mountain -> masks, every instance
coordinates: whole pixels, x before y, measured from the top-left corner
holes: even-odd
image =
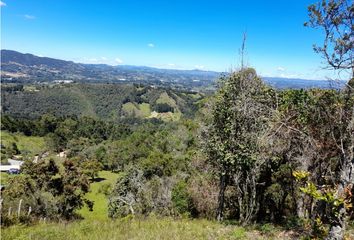
[[[197,86],[208,85],[215,81],[219,77],[220,73],[211,71],[189,70],[182,70],[160,69],[148,67],[132,66],[113,66],[102,64],[85,64],[44,57],[40,57],[30,54],[25,54],[10,50],[1,50],[1,76],[3,82],[18,82],[22,83],[45,82],[49,82],[57,80],[72,80],[82,82],[117,82],[122,81],[146,83],[157,83],[164,84]]]
[[[107,83],[124,82],[152,84],[176,88],[191,89],[207,88],[212,90],[215,89],[215,82],[219,77],[225,73],[211,71],[163,69],[141,66],[132,66],[126,65],[112,66],[104,64],[86,64],[78,63],[45,57],[41,57],[30,54],[25,54],[10,50],[1,50],[1,82],[27,83],[42,82],[50,82],[58,80],[71,80],[79,82]],[[332,82],[325,80],[311,80],[264,77],[264,81],[273,86],[280,89],[287,88],[339,88],[343,86],[345,82]]]
[[[331,89],[339,89],[344,87],[346,82],[342,81],[318,80],[311,80],[292,78],[287,78],[267,77],[263,77],[263,80],[268,84],[278,89],[285,89],[289,88],[296,89],[308,89],[312,88]]]

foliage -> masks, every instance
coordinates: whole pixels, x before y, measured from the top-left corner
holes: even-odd
[[[171,198],[173,205],[174,209],[176,210],[178,214],[185,214],[192,213],[193,209],[191,196],[190,198],[187,187],[187,183],[183,181],[180,181],[173,187],[172,192],[172,198]]]
[[[205,150],[208,156],[210,164],[216,167],[220,180],[220,189],[218,203],[218,219],[223,219],[223,214],[226,186],[231,185],[236,186],[236,193],[238,200],[236,204],[239,213],[239,217],[242,222],[247,223],[253,220],[258,211],[258,207],[256,199],[256,183],[263,161],[260,156],[260,139],[267,128],[267,121],[272,110],[269,106],[272,106],[271,94],[253,69],[242,69],[224,80],[220,89],[215,98],[215,103],[213,104],[212,119],[205,133]]]
[[[87,160],[80,164],[80,165],[83,171],[83,173],[90,177],[91,177],[92,181],[93,181],[96,179],[94,178],[98,176],[99,171],[101,171],[103,166],[102,165],[101,163],[96,160]]]
[[[150,116],[150,109],[154,109],[159,112],[179,112],[188,117],[192,117],[197,109],[195,105],[198,99],[191,96],[180,90],[173,90],[161,88],[155,88],[148,86],[139,86],[131,84],[70,84],[66,85],[38,85],[38,91],[2,91],[1,94],[3,114],[18,118],[26,118],[35,119],[47,114],[59,117],[75,116],[76,117],[88,117],[96,119],[112,121],[124,120],[127,117],[139,118],[143,119]],[[44,120],[43,124],[47,124]]]
[[[76,216],[75,211],[83,206],[84,202],[92,206],[91,202],[84,199],[84,195],[89,189],[88,181],[80,172],[80,170],[76,168],[72,162],[68,160],[64,161],[62,171],[52,158],[48,160],[42,160],[37,163],[29,161],[25,162],[22,166],[22,170],[23,174],[12,178],[8,179],[7,186],[2,193],[3,202],[2,203],[2,216],[13,217],[11,213],[11,209],[16,209],[15,204],[19,204],[17,208],[18,212],[17,217],[20,217],[21,208],[27,215],[33,218],[64,219],[71,219]],[[6,214],[8,210],[9,214]]]

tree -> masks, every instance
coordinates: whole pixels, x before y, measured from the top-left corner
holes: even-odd
[[[204,148],[207,154],[209,162],[213,165],[216,170],[219,177],[219,190],[217,214],[217,220],[223,220],[225,201],[225,193],[227,186],[232,185],[236,188],[236,196],[237,200],[235,204],[238,208],[240,222],[247,223],[253,220],[258,210],[258,205],[256,199],[256,187],[261,167],[264,162],[260,155],[261,138],[268,127],[267,123],[269,116],[272,112],[270,106],[272,106],[270,99],[271,90],[264,84],[253,69],[246,68],[232,74],[224,80],[223,85],[218,92],[213,105],[212,118],[204,133],[205,144]]]
[[[24,209],[30,209],[33,217],[53,219],[62,219],[69,220],[76,216],[76,211],[82,207],[86,203],[92,210],[93,203],[83,197],[89,190],[89,182],[85,175],[81,174],[81,170],[74,165],[72,161],[65,160],[61,169],[53,159],[46,160],[42,159],[37,164],[27,160],[21,167],[23,174],[14,177],[8,182],[8,186],[2,193],[3,202],[2,215],[11,208],[13,209],[20,200]]]
[[[99,171],[100,171],[103,169],[103,165],[97,160],[93,159],[89,159],[84,161],[80,164],[82,169],[83,169],[83,173],[90,177],[92,177],[91,178],[93,182],[96,176],[97,178]]]
[[[313,4],[308,7],[309,21],[305,23],[305,25],[313,28],[320,28],[324,30],[325,36],[323,46],[314,45],[314,51],[322,55],[330,68],[337,70],[343,69],[346,70],[350,70],[353,78],[354,78],[354,57],[353,53],[354,45],[354,3],[350,0],[323,0],[317,4]]]
[[[354,45],[354,2],[349,0],[323,0],[319,3],[308,6],[309,16],[309,21],[304,24],[314,28],[323,28],[325,35],[323,46],[314,46],[314,51],[321,54],[325,59],[329,68],[337,70],[347,70],[351,71],[351,79],[348,85],[348,90],[344,93],[342,105],[338,105],[339,110],[336,121],[341,125],[332,127],[333,139],[337,143],[337,147],[340,152],[340,163],[338,167],[339,171],[337,172],[339,176],[338,185],[335,196],[340,198],[345,197],[347,191],[353,191],[354,180],[353,171],[354,167],[353,158],[354,160],[353,146],[354,142],[353,137],[353,95],[352,88],[354,85],[354,57],[353,53]],[[335,220],[331,222],[331,227],[329,235],[329,239],[343,239],[344,235],[347,215],[345,207],[341,205]]]

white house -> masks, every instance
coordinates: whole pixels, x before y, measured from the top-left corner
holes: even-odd
[[[9,165],[4,165],[0,164],[0,171],[2,172],[6,172],[11,169],[16,169],[20,170],[21,166],[23,163],[23,161],[16,160],[12,159],[8,159]]]

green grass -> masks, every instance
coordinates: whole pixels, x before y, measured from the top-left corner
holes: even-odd
[[[105,184],[109,184],[113,187],[116,182],[116,181],[119,176],[119,174],[110,172],[111,171],[101,171],[99,174],[99,178],[103,179],[102,180],[91,183],[90,188],[90,192],[86,194],[86,198],[94,202],[94,204],[93,211],[89,211],[89,210],[86,206],[77,212],[85,219],[90,220],[96,219],[97,220],[103,220],[108,219],[108,200],[104,193],[99,192],[100,188]]]
[[[150,116],[151,112],[150,104],[146,103],[139,104],[130,102],[123,104],[122,109],[124,112],[130,116],[138,117],[141,118],[145,118],[149,116]]]
[[[6,182],[7,184],[9,178],[11,177],[8,173],[4,172],[0,172],[0,184],[2,185],[6,185]]]
[[[83,239],[98,240],[116,240],[125,239],[136,240],[144,239],[148,240],[157,239],[191,240],[219,239],[223,240],[230,239],[268,239],[254,231],[246,232],[243,228],[232,226],[226,226],[216,222],[198,219],[194,220],[150,217],[145,219],[136,219],[130,216],[122,219],[114,220],[90,220],[78,221],[66,224],[64,223],[40,224],[29,227],[21,226],[13,226],[2,230],[2,240],[17,240],[21,239],[42,240],[49,239],[54,240],[75,239],[79,240]]]
[[[139,107],[141,114],[145,117],[146,117],[150,116],[151,112],[150,104],[146,103],[141,103],[140,105],[139,103]]]
[[[10,133],[6,131],[1,131],[1,143],[5,145],[5,146],[9,146],[11,143],[15,142],[18,148],[21,152],[25,150],[29,151],[32,155],[34,155],[43,152],[43,151],[46,147],[45,141],[43,137],[30,136],[26,136],[22,134],[18,133]]]
[[[164,103],[168,104],[172,107],[177,108],[177,106],[176,101],[172,98],[165,92],[164,91],[156,101],[157,105],[159,103]]]
[[[132,116],[139,117],[140,113],[139,109],[138,109],[134,103],[130,102],[126,103],[122,105],[122,110],[127,114],[130,116]]]

